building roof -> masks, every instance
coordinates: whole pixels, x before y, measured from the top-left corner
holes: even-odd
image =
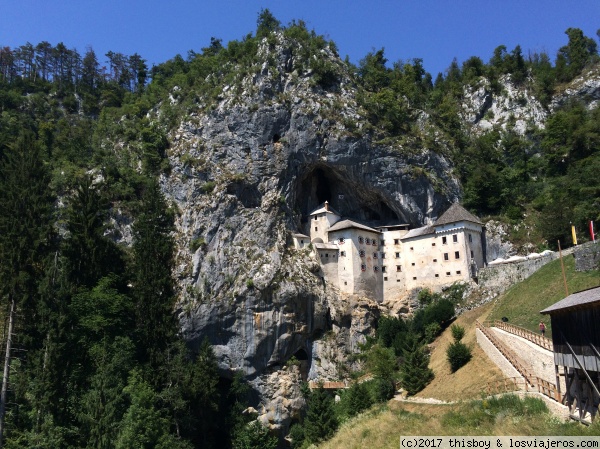
[[[304,234],[300,233],[292,233],[293,237],[298,238],[305,238],[310,239],[310,237]]]
[[[583,306],[588,306],[594,304],[600,306],[600,287],[596,287],[572,294],[541,311],[542,314],[551,314],[560,311],[577,308]]]
[[[407,232],[400,240],[404,240],[412,238],[435,233],[435,229],[431,226],[424,226],[422,227],[413,229]]]
[[[339,250],[339,248],[336,244],[330,243],[313,243],[314,247],[318,250]]]
[[[467,221],[482,225],[484,224],[475,216],[462,207],[459,203],[453,203],[436,221],[433,225],[437,226],[452,223],[463,221]]]
[[[348,219],[344,220],[341,220],[335,223],[334,225],[330,227],[328,231],[331,232],[337,231],[345,229],[352,228],[360,229],[376,233],[380,233],[380,231],[365,225],[356,222]]]
[[[322,213],[329,213],[341,216],[338,212],[329,205],[328,201],[326,201],[320,205],[314,210],[307,215],[310,216]]]

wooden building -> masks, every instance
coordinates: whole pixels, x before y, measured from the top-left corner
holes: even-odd
[[[550,315],[551,322],[555,369],[557,376],[557,384],[560,388],[559,376],[564,376],[566,388],[563,402],[569,407],[571,418],[588,423],[593,421],[597,414],[600,401],[600,286],[573,294],[543,310],[539,313]]]

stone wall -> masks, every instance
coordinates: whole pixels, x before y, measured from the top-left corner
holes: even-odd
[[[479,270],[478,277],[478,281],[480,288],[493,291],[495,295],[500,294],[517,283],[522,281],[530,276],[544,265],[558,257],[558,253],[553,253],[548,255],[533,259],[516,262],[506,263],[490,266]]]
[[[575,265],[576,271],[590,271],[598,268],[600,264],[600,245],[589,242],[578,246],[574,249]]]

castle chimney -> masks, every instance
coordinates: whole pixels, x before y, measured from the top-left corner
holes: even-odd
[[[327,199],[324,204],[324,207],[326,211],[329,211],[329,205]]]

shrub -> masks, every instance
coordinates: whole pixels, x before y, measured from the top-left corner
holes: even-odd
[[[451,327],[451,332],[455,342],[459,342],[464,337],[465,331],[464,327],[460,326],[454,323]]]
[[[471,349],[461,342],[460,341],[456,341],[448,347],[446,352],[448,361],[450,365],[452,373],[456,371],[470,361],[472,356]]]
[[[247,279],[246,284],[247,288],[251,289],[254,288],[254,283],[252,279]]]
[[[433,342],[438,335],[439,335],[441,331],[441,327],[440,324],[436,323],[429,323],[425,328],[425,340],[429,343]]]
[[[205,239],[202,237],[198,237],[193,239],[192,239],[190,243],[190,250],[195,253],[197,249],[204,246],[206,243]]]
[[[207,181],[209,182],[205,182],[200,188],[202,192],[206,194],[211,193],[214,189],[216,185],[217,184],[213,181]]]

